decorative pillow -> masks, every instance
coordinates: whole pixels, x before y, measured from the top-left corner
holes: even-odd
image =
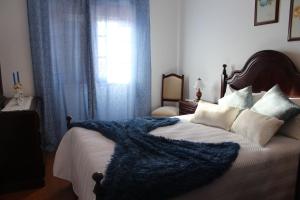
[[[300,140],[300,114],[298,114],[298,115],[290,120],[285,124],[282,127],[279,132],[285,135],[286,136],[296,139]],[[300,98],[290,98],[290,100],[291,100],[298,105],[300,105]]]
[[[300,98],[289,98],[290,100],[299,106],[300,106]]]
[[[227,106],[240,108],[242,109],[249,108],[253,105],[252,92],[252,87],[250,86],[234,92],[218,100],[218,104],[223,106]]]
[[[152,116],[155,117],[168,117],[175,116],[179,115],[179,109],[177,107],[169,106],[162,106],[164,107],[160,107],[156,109],[152,112]]]
[[[257,102],[257,101],[263,97],[266,92],[267,91],[262,91],[258,93],[252,93],[253,100],[253,104]],[[226,91],[224,96],[227,96],[231,94],[236,91],[238,91],[232,88],[228,85],[227,86]]]
[[[298,114],[298,115],[290,120],[285,124],[282,127],[279,132],[284,135],[292,138],[300,140],[300,114]]]
[[[242,135],[249,140],[262,146],[264,146],[272,137],[283,124],[284,123],[283,121],[276,118],[272,117],[265,116],[247,109],[242,112],[233,123],[231,130],[236,133]]]
[[[230,85],[227,85],[225,94],[223,95],[226,96],[227,96],[231,94],[236,91],[238,91],[230,87]]]
[[[278,85],[276,85],[270,89],[251,109],[252,111],[265,115],[278,118],[282,120],[287,121],[293,117],[300,113],[300,107],[294,103],[290,100],[288,98],[280,89]]]
[[[229,130],[232,124],[238,115],[241,109],[232,107],[224,106],[219,105],[201,101],[199,101],[197,108],[193,117],[190,121],[194,123],[199,123],[224,129]]]
[[[265,95],[266,91],[261,91],[263,92],[256,93],[252,93],[253,100],[253,104],[254,104],[258,101]]]

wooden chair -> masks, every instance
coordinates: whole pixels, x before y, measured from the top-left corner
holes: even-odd
[[[178,107],[172,106],[164,106],[165,101],[170,102],[178,102],[182,100],[183,100],[183,95],[184,79],[184,75],[179,75],[172,73],[167,75],[163,74],[162,77],[162,84],[161,103],[161,107],[160,107],[156,109],[152,112],[152,116],[157,117],[167,117],[179,115],[179,111]]]

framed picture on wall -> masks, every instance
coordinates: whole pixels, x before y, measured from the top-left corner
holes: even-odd
[[[300,0],[291,0],[290,13],[289,24],[289,28],[288,41],[295,41],[300,40]]]
[[[276,23],[278,22],[279,14],[279,1],[281,0],[255,0],[255,7],[254,24],[255,26],[267,24]]]

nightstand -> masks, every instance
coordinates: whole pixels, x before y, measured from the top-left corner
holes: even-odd
[[[196,109],[198,104],[197,102],[189,101],[180,101],[179,104],[179,115],[192,114],[194,113]]]
[[[0,130],[1,134],[0,145],[0,155],[1,159],[0,172],[0,193],[15,191],[22,189],[29,189],[44,186],[44,176],[45,172],[41,148],[40,147],[40,112],[41,101],[34,97],[33,100],[27,104],[29,109],[14,111],[8,111],[4,112],[0,111]]]

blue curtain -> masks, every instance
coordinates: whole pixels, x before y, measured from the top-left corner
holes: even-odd
[[[140,116],[144,116],[150,114],[151,74],[150,59],[149,0],[28,0],[28,14],[33,70],[36,96],[43,98],[43,123],[42,145],[44,149],[50,151],[55,150],[66,130],[65,116],[69,114],[76,120],[96,119],[103,120],[115,120],[128,119]]]

